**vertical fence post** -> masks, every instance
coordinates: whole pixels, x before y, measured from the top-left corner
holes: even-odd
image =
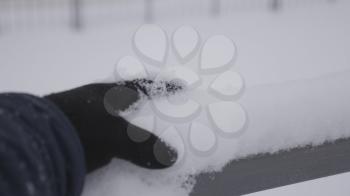
[[[3,14],[0,13],[0,35],[4,32],[5,28],[5,27],[6,21],[5,23],[6,18],[9,18],[5,16],[6,14],[6,12],[8,12],[10,6],[6,3],[8,2],[2,1],[0,0],[0,12],[3,12],[1,13]],[[7,14],[8,16],[8,13]]]
[[[215,17],[219,16],[221,12],[221,0],[211,0],[210,11],[211,11],[211,15]]]
[[[282,0],[270,0],[269,5],[270,3],[269,8],[273,11],[278,11],[282,9],[283,4]]]
[[[2,15],[0,13],[0,35],[1,35],[3,31],[2,22]]]
[[[144,21],[147,23],[152,23],[154,20],[154,0],[144,0]]]
[[[83,27],[83,23],[82,8],[83,0],[71,0],[70,9],[71,20],[70,23],[71,28],[77,31],[81,30]]]
[[[3,30],[2,25],[2,16],[0,12],[0,35],[1,35]],[[0,7],[4,7],[2,4],[1,0],[0,3]],[[2,11],[1,8],[0,11]]]

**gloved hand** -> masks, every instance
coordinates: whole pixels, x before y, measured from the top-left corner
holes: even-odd
[[[113,157],[121,158],[143,167],[153,169],[160,169],[168,167],[174,164],[177,159],[177,154],[175,150],[162,141],[156,136],[148,131],[131,124],[123,118],[118,115],[118,113],[125,110],[138,101],[143,97],[151,99],[155,96],[168,96],[182,89],[181,84],[173,82],[156,82],[144,79],[108,84],[92,84],[84,86],[71,90],[46,96],[45,97],[53,102],[64,112],[75,128],[79,136],[85,152],[86,162],[88,171],[92,171],[107,164]],[[146,138],[146,141],[137,142],[130,138],[130,133],[133,137]]]

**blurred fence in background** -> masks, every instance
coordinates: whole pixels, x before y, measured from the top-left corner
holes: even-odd
[[[311,6],[322,4],[334,4],[341,0],[0,0],[0,33],[5,32],[23,31],[34,28],[70,28],[73,30],[81,30],[90,26],[104,24],[115,24],[127,22],[153,22],[161,18],[167,17],[181,19],[185,19],[192,16],[217,17],[235,12],[248,11],[262,11],[279,12],[288,9]]]

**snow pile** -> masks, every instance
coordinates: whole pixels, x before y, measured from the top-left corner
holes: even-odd
[[[189,88],[184,92],[180,92],[173,97],[156,97],[151,100],[144,100],[143,104],[137,111],[129,112],[125,118],[139,126],[146,128],[157,135],[178,151],[179,159],[175,166],[163,171],[144,171],[143,169],[126,166],[120,162],[114,162],[107,168],[94,174],[90,183],[99,188],[93,188],[96,193],[92,194],[91,185],[86,191],[86,195],[140,195],[189,195],[193,184],[193,176],[203,172],[210,172],[219,171],[232,160],[246,157],[261,153],[274,153],[279,151],[307,145],[318,145],[328,141],[333,141],[340,138],[350,137],[350,105],[347,100],[350,100],[350,92],[345,89],[350,89],[350,71],[345,71],[322,75],[314,78],[285,81],[268,84],[249,85],[241,94],[242,80],[238,74],[230,69],[226,72],[224,68],[223,74],[214,77],[200,76],[201,84],[198,88]],[[198,77],[185,77],[197,73],[185,71],[180,75],[176,69],[170,69],[172,74],[162,75],[162,79],[168,77],[170,81],[174,76],[182,78],[190,86],[197,81],[189,80]],[[208,66],[217,66],[232,60],[232,56],[222,63],[212,60],[218,57],[212,57]],[[237,101],[233,102],[238,93],[241,97]],[[160,61],[164,61],[162,56],[158,56]],[[136,190],[129,186],[137,186]],[[97,183],[92,181],[99,179]]]
[[[199,54],[192,51],[200,48],[196,41],[200,40],[192,30],[187,27],[180,27],[173,35],[173,48],[169,45],[163,31],[154,26],[147,26],[151,28],[141,27],[134,37],[134,49],[143,63],[133,60],[139,72],[118,74],[119,65],[130,68],[123,59],[117,64],[117,79],[132,79],[144,74],[148,77],[167,80],[178,79],[185,82],[187,86],[186,91],[170,97],[157,97],[151,100],[145,100],[136,112],[130,112],[124,117],[139,126],[146,128],[157,135],[178,151],[179,155],[179,160],[172,168],[161,171],[146,171],[117,161],[91,176],[86,195],[137,195],[141,194],[160,195],[189,195],[193,184],[193,176],[203,172],[215,172],[219,171],[232,160],[263,153],[275,153],[279,151],[307,145],[319,145],[326,141],[333,141],[340,138],[350,137],[350,105],[347,101],[350,97],[350,92],[345,90],[350,88],[350,71],[344,71],[305,77],[294,80],[283,79],[267,84],[250,82],[245,88],[243,78],[230,66],[235,58],[236,48],[223,36],[213,36],[207,39]],[[165,62],[172,66],[158,69],[149,69],[150,64],[156,64],[161,67]],[[142,32],[155,35],[150,40],[141,36]],[[190,40],[181,42],[181,35],[189,35]],[[184,66],[177,66],[177,57]],[[137,191],[126,185],[137,186]],[[225,47],[224,53],[220,45]],[[92,194],[91,188],[96,192]],[[195,62],[200,58],[200,63]],[[125,185],[121,187],[126,179]],[[158,48],[156,43],[160,43]],[[179,51],[181,47],[185,49]]]
[[[166,177],[161,171],[150,171],[131,165],[128,163],[121,160],[114,160],[111,164],[99,171],[89,176],[87,180],[88,187],[86,185],[83,195],[86,196],[124,196],[154,196],[159,195],[180,196],[184,196],[188,195],[193,183],[187,179],[175,176],[170,176]]]
[[[308,145],[319,145],[326,141],[331,141],[341,138],[350,137],[350,106],[348,102],[350,95],[349,91],[344,90],[350,88],[350,72],[336,73],[312,79],[286,82],[278,84],[256,86],[247,89],[241,100],[242,105],[249,113],[249,119],[248,130],[237,139],[218,137],[218,144],[215,152],[209,156],[198,157],[194,156],[187,157],[172,168],[166,170],[150,171],[136,167],[122,161],[115,161],[105,168],[89,177],[84,196],[90,196],[102,195],[115,196],[126,195],[130,196],[147,195],[165,195],[184,196],[189,194],[193,185],[192,176],[201,172],[218,171],[231,160],[240,158],[260,153],[273,153],[283,150]],[[169,130],[166,134],[160,136],[179,150],[184,152],[183,140],[179,136],[177,130]],[[213,138],[202,133],[202,129],[193,136],[198,137],[203,141]],[[203,143],[193,143],[204,149],[208,146],[207,142]],[[151,130],[150,126],[143,126]],[[151,112],[143,109],[142,112]],[[227,115],[223,111],[221,115]],[[188,140],[192,137],[187,135]],[[143,123],[149,121],[145,119]]]

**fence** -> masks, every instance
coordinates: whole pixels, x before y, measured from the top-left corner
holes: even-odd
[[[81,30],[93,24],[110,23],[118,23],[134,21],[139,22],[150,22],[157,21],[158,18],[169,17],[189,17],[196,15],[210,17],[217,17],[235,12],[255,10],[262,10],[274,12],[278,12],[287,9],[324,4],[330,4],[340,0],[190,0],[192,1],[184,0],[0,0],[0,32],[9,32],[23,30],[27,30],[28,28],[63,27],[68,27],[74,30]]]

